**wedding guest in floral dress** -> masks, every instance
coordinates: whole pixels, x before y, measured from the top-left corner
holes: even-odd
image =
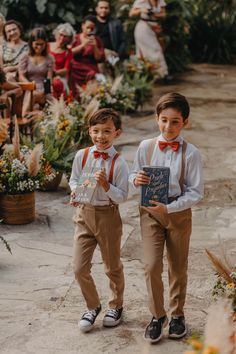
[[[160,25],[157,21],[162,18],[166,16],[165,5],[166,7],[165,0],[135,0],[133,5],[129,13],[129,17],[139,16],[139,20],[136,25],[134,33],[136,49],[136,53],[139,58],[150,60],[152,62],[156,62],[159,66],[159,73],[162,78],[168,75],[168,70],[166,62],[164,56],[163,51],[157,37],[157,34],[160,30]]]
[[[24,41],[22,39],[23,30],[22,25],[18,22],[14,20],[9,20],[4,24],[3,29],[3,34],[5,41],[1,47],[0,45],[0,66],[2,66],[4,71],[6,75],[7,80],[13,81],[17,80],[18,69],[18,65],[20,60],[28,50],[28,44]]]
[[[54,64],[54,60],[52,56],[48,54],[48,45],[46,33],[44,28],[36,28],[31,31],[29,39],[29,51],[21,60],[19,64],[19,81],[34,81],[36,84],[36,89],[34,92],[34,104],[43,105],[50,96],[50,85],[52,81]],[[30,92],[26,92],[24,99],[22,113],[23,117],[29,112],[30,98],[28,94]],[[45,80],[48,79],[49,89],[46,93],[45,89]]]
[[[78,87],[86,84],[89,80],[93,79],[98,72],[99,72],[98,63],[104,61],[105,57],[104,50],[102,42],[100,38],[94,35],[96,19],[94,16],[88,15],[83,19],[82,26],[82,32],[76,35],[75,41],[72,47],[73,59],[71,63],[71,88],[75,97],[79,95],[79,91]]]
[[[63,94],[65,98],[69,93],[69,88],[68,83],[70,64],[73,57],[72,51],[69,47],[74,40],[75,32],[72,26],[68,23],[64,23],[59,25],[58,25],[54,31],[55,38],[55,42],[50,42],[48,45],[49,53],[54,57],[55,63],[55,67],[54,72],[55,76],[52,83],[53,89],[53,93],[54,97],[59,98]]]

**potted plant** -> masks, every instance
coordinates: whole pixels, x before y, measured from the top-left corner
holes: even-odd
[[[98,108],[112,108],[118,112],[125,113],[130,110],[134,110],[136,104],[135,101],[135,88],[127,83],[128,82],[123,83],[123,75],[119,75],[113,82],[107,81],[100,82],[95,80],[88,83],[85,89],[81,91],[80,95],[81,99],[81,104],[86,107],[93,98],[98,102]]]
[[[19,132],[17,122],[15,122],[15,131],[13,141],[13,145],[5,145],[2,153],[0,156],[0,217],[4,223],[11,224],[24,224],[32,222],[35,218],[35,191],[40,185],[43,179],[42,160],[42,145],[40,144],[36,145],[32,150],[25,146],[20,146],[19,137]]]

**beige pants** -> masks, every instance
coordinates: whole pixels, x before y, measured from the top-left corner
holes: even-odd
[[[146,208],[141,207],[140,211],[141,229],[143,244],[146,283],[147,287],[150,311],[155,318],[160,318],[166,314],[164,307],[164,290],[162,278],[163,266],[163,259],[164,247],[166,243],[168,266],[168,271],[170,294],[170,312],[172,316],[180,316],[184,315],[183,309],[185,301],[187,284],[187,277],[188,255],[192,221],[191,220],[191,209],[169,214],[156,214],[148,212]]]
[[[109,308],[121,308],[123,304],[124,281],[123,266],[120,259],[120,248],[122,232],[122,223],[119,212],[118,206],[99,206],[95,207],[91,205],[81,205],[77,208],[74,220],[76,224],[74,239],[74,269],[75,277],[79,283],[84,297],[87,304],[88,309],[95,309],[100,303],[99,298],[94,281],[91,275],[92,259],[95,248],[99,245],[106,273],[110,281],[111,296],[109,302]]]

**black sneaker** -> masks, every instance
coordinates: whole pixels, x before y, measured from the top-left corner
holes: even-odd
[[[146,328],[144,336],[144,339],[152,343],[158,342],[162,337],[163,335],[163,328],[167,326],[168,322],[167,316],[164,316],[160,318],[157,320],[154,316],[148,326]]]
[[[121,321],[122,311],[123,313],[123,308],[119,308],[121,309],[108,309],[103,319],[103,326],[106,327],[114,327],[118,325]]]
[[[179,317],[172,317],[169,326],[169,338],[171,338],[176,339],[181,338],[187,334],[187,330],[186,328],[184,315]]]
[[[101,305],[98,306],[98,307],[92,310],[86,310],[83,315],[81,319],[78,324],[81,331],[83,332],[87,332],[91,330],[97,317],[101,310]]]

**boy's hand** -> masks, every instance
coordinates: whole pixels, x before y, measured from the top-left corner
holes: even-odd
[[[149,184],[150,180],[150,177],[142,170],[140,170],[137,174],[135,179],[134,181],[134,185],[137,186],[148,184]]]
[[[102,169],[96,172],[94,176],[96,181],[97,181],[97,182],[105,191],[106,193],[110,188],[110,184],[107,180],[106,171],[105,173],[105,168],[102,168]]]
[[[71,195],[70,200],[70,205],[76,207],[80,204],[79,202],[75,202],[74,200],[75,196],[75,192],[73,191],[72,190],[70,197]]]
[[[165,204],[155,201],[151,200],[150,199],[149,203],[154,205],[156,206],[151,207],[147,207],[147,208],[152,210],[153,212],[157,212],[163,214],[167,214],[167,208]]]

